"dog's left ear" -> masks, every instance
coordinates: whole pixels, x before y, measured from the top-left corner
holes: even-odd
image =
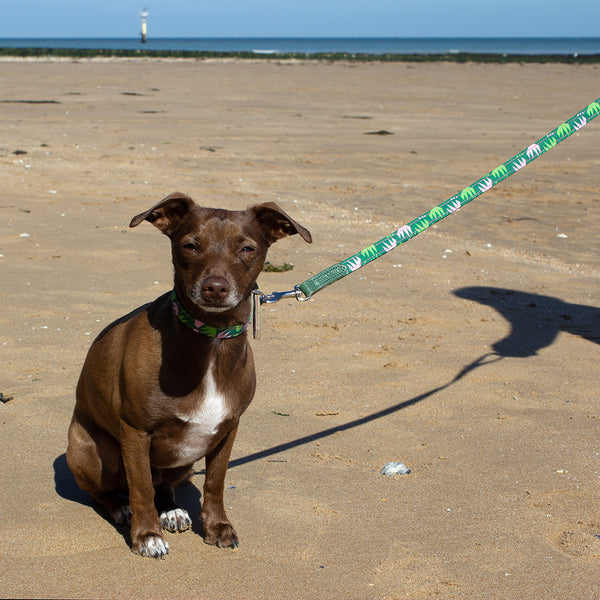
[[[272,202],[268,202],[263,204],[253,206],[248,209],[260,224],[264,234],[269,244],[289,235],[299,234],[307,243],[312,243],[312,236],[308,230],[299,224],[286,213],[276,204]]]
[[[169,237],[175,231],[183,219],[190,211],[195,204],[193,200],[188,196],[179,192],[174,192],[146,211],[134,217],[131,221],[129,227],[135,227],[145,220],[149,221],[163,233]]]

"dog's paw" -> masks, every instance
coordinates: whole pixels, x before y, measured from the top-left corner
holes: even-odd
[[[209,526],[203,523],[204,537],[205,543],[223,548],[239,548],[239,540],[234,528],[229,522],[219,522]]]
[[[187,511],[179,508],[163,512],[159,516],[160,523],[163,528],[170,532],[181,532],[191,528],[192,526],[192,521]]]
[[[132,544],[132,551],[145,557],[162,558],[167,555],[169,551],[169,544],[159,536],[153,535],[148,535],[136,543]]]

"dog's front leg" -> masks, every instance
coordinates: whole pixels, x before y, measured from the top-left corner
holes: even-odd
[[[161,533],[161,528],[154,502],[154,490],[150,462],[150,450],[151,440],[149,435],[145,432],[137,430],[121,419],[121,448],[128,484],[131,513],[131,531],[132,551],[141,555],[159,558],[167,554],[169,548]]]
[[[213,451],[205,456],[206,470],[204,488],[204,500],[202,506],[201,516],[204,536],[204,541],[208,544],[224,547],[238,548],[239,544],[237,535],[225,512],[223,500],[225,477],[232,448],[237,431],[237,424],[217,446]]]

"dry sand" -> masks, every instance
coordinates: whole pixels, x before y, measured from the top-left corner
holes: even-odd
[[[600,407],[598,401],[600,341],[600,122],[594,122],[547,155],[408,244],[301,304],[291,300],[264,308],[262,339],[254,342],[260,388],[242,423],[226,480],[226,505],[242,541],[238,551],[208,547],[197,533],[167,534],[172,553],[160,562],[131,554],[125,533],[104,519],[75,485],[63,459],[76,382],[89,343],[108,322],[171,288],[169,241],[148,224],[128,232],[129,219],[174,190],[190,193],[201,204],[236,209],[261,201],[276,201],[314,234],[312,247],[293,237],[272,247],[271,263],[293,262],[294,271],[261,276],[263,291],[284,290],[370,244],[460,190],[596,99],[600,72],[597,66],[537,65],[382,64],[97,60],[93,61],[5,61],[0,64],[0,156],[1,392],[12,400],[0,405],[1,493],[0,595],[7,597],[267,599],[342,598],[491,598],[495,599],[600,598]],[[203,463],[179,497],[197,523]],[[389,461],[403,461],[412,474],[387,478],[378,472]],[[383,129],[394,135],[365,135]]]

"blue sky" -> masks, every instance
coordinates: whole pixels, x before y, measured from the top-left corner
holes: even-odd
[[[140,27],[138,14],[145,7],[149,9],[148,34],[154,37],[534,37],[600,37],[600,0],[441,0],[0,0],[0,37],[137,37]]]

